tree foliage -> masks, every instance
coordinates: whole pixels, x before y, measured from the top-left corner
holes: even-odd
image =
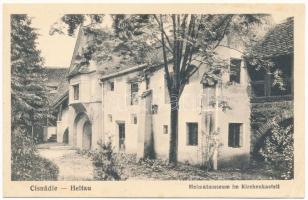
[[[265,139],[264,144],[261,150],[261,154],[266,160],[268,162],[279,172],[278,177],[284,179],[292,179],[294,176],[294,140],[293,133],[294,129],[293,122],[290,121],[284,124],[280,124],[274,123],[271,130],[271,134]]]
[[[12,15],[11,18],[11,102],[12,130],[17,127],[21,127],[31,132],[31,128],[37,125],[41,125],[45,122],[47,115],[48,104],[46,88],[44,83],[45,77],[42,66],[43,60],[37,47],[36,41],[38,36],[34,28],[31,27],[31,20],[25,15]]]
[[[31,26],[31,21],[27,15],[11,15],[11,121],[11,176],[12,180],[25,180],[29,181],[38,180],[56,180],[58,175],[58,167],[51,162],[37,155],[36,145],[33,136],[33,127],[43,125],[46,121],[48,105],[46,89],[44,83],[45,76],[42,67],[43,61],[39,50],[37,49],[36,42],[38,35],[35,30]]]
[[[125,180],[126,178],[123,173],[124,166],[122,166],[119,162],[116,154],[114,151],[111,141],[109,138],[108,142],[104,143],[100,142],[98,143],[99,147],[99,148],[89,153],[92,161],[95,168],[94,172],[94,176],[95,180],[106,180],[112,181]]]

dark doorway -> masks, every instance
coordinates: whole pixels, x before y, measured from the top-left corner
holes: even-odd
[[[68,144],[69,142],[69,131],[67,127],[63,135],[63,143]]]
[[[92,141],[92,131],[91,124],[88,120],[87,122],[85,122],[83,129],[83,136],[82,145],[83,149],[91,149]]]
[[[118,123],[119,139],[119,150],[123,150],[124,152],[125,148],[125,123],[121,122],[119,123]]]

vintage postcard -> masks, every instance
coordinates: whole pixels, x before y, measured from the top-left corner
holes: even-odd
[[[4,9],[4,61],[3,66],[4,80],[4,197],[251,197],[255,198],[276,197],[304,197],[304,5],[298,4],[197,4],[193,5],[83,4],[5,4]]]

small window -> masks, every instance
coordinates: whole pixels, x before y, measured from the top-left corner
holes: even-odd
[[[49,91],[50,94],[54,94],[58,92],[57,91],[58,87],[56,86],[47,86],[49,90]]]
[[[108,114],[108,118],[109,122],[112,122],[113,121],[112,116],[111,114]]]
[[[158,113],[158,106],[159,105],[155,104],[153,105],[152,106],[152,114],[154,115]]]
[[[242,132],[242,123],[229,123],[228,140],[228,145],[229,147],[238,148],[242,146],[241,144]]]
[[[187,145],[194,146],[198,145],[198,123],[187,123]]]
[[[73,85],[74,96],[74,100],[78,100],[79,98],[79,84],[75,85]]]
[[[168,125],[163,125],[163,134],[168,134]]]
[[[137,115],[135,114],[131,114],[131,124],[137,124],[138,119],[137,121]]]
[[[138,94],[139,86],[137,82],[133,82],[135,83],[131,83],[131,96],[130,94],[131,100],[131,105],[137,105],[138,103]]]
[[[240,78],[241,64],[241,60],[239,59],[231,59],[230,62],[230,74],[229,81],[232,82],[236,83],[240,83]]]
[[[107,84],[109,85],[109,89],[110,91],[114,91],[114,81],[111,81]]]

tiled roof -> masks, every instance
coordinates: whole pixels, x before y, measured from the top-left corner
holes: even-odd
[[[294,46],[294,19],[295,18],[291,17],[287,19],[282,23],[277,25],[267,33],[264,37],[253,49],[253,55],[260,57],[272,57],[284,55],[289,54],[293,54]]]
[[[51,106],[56,103],[56,102],[62,98],[62,96],[66,94],[68,90],[69,86],[68,79],[67,81],[66,75],[67,77],[68,68],[61,68],[49,67],[45,67],[44,70],[47,78],[46,82],[47,86],[53,87],[57,87],[57,89],[55,93],[50,93],[48,94],[49,102]]]
[[[114,41],[113,38],[110,38],[103,42],[110,48],[110,50],[114,49],[114,50],[110,52],[109,56],[110,57],[103,62],[99,63],[95,63],[97,72],[103,75],[111,74],[125,70],[136,66],[145,63],[139,63],[132,59],[133,58],[122,53],[126,51],[116,49],[117,48],[126,48],[124,47],[119,47],[117,42]],[[75,51],[69,71],[68,77],[76,76],[74,75],[89,73],[89,68],[85,65],[80,64],[80,61],[76,60],[77,55],[84,46],[89,42],[91,42],[91,38],[90,34],[85,34],[82,28],[78,36],[76,43]],[[156,49],[151,52],[147,54],[146,60],[148,60],[154,64],[159,64],[163,60],[161,48],[156,44],[155,45]]]

